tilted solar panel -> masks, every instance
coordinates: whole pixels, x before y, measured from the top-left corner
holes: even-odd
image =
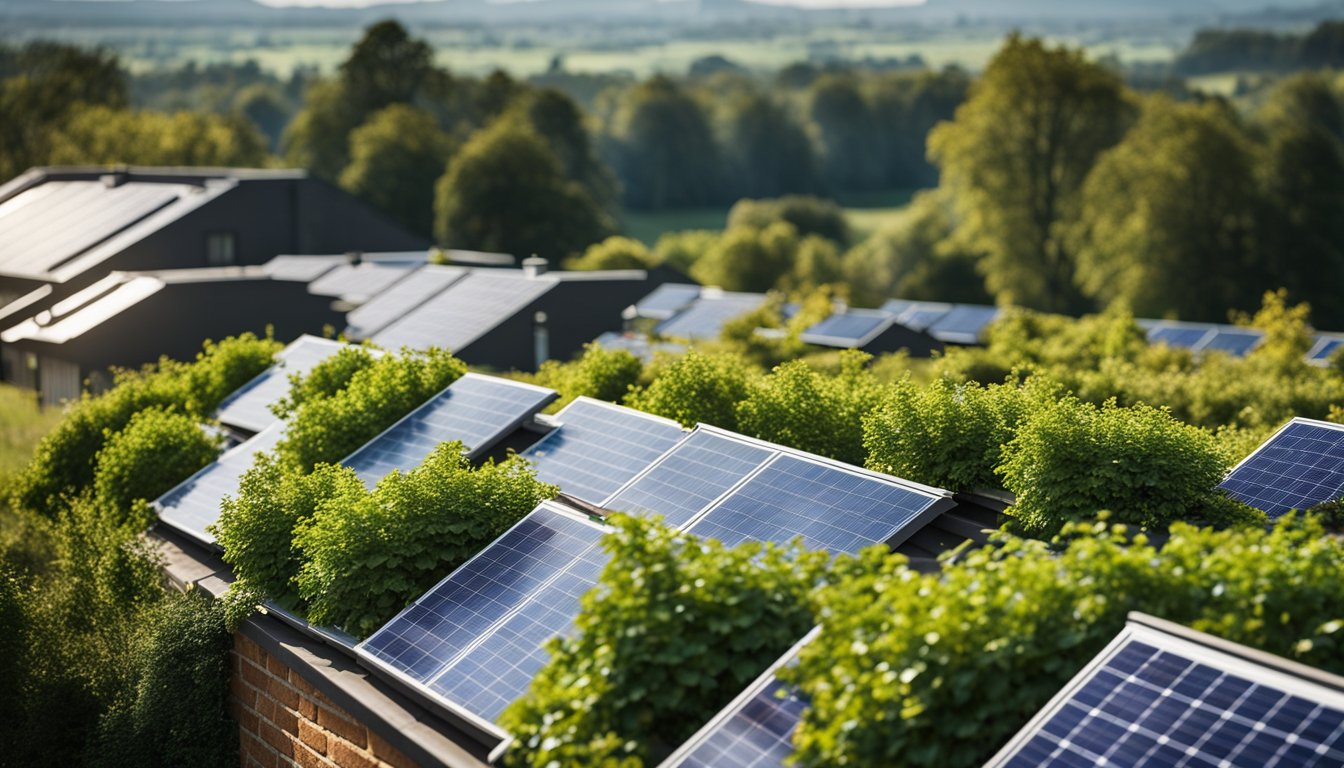
[[[341,342],[304,335],[279,352],[274,365],[266,370],[222,401],[216,412],[216,418],[223,424],[252,432],[259,432],[277,420],[269,407],[287,395],[291,386],[290,377],[294,375],[302,376],[346,346]]]
[[[260,266],[272,279],[310,283],[347,262],[345,256],[318,256],[280,255]]]
[[[881,311],[852,309],[845,312],[837,313],[807,329],[801,337],[804,342],[812,344],[853,347],[862,345],[893,323],[892,315]]]
[[[715,538],[730,546],[747,541],[768,541],[784,543],[800,536],[807,548],[854,553],[865,547],[884,542],[898,544],[917,529],[917,525],[947,505],[947,497],[934,489],[921,490],[901,485],[894,480],[799,455],[781,454],[690,525],[689,533]]]
[[[906,312],[919,303],[911,300],[889,299],[880,306],[879,310],[885,312],[895,317],[897,317]]]
[[[815,629],[792,648],[682,746],[660,764],[658,768],[783,768],[786,759],[793,754],[792,737],[808,705],[797,690],[776,678],[775,673],[781,668],[795,662],[800,649],[814,638],[819,630]]]
[[[1243,357],[1263,339],[1263,332],[1249,329],[1225,328],[1218,329],[1212,337],[1203,342],[1200,348],[1200,352],[1213,351],[1220,351],[1234,357]]]
[[[558,397],[555,391],[501,378],[468,373],[458,379],[429,401],[410,413],[342,462],[353,470],[370,486],[395,469],[405,472],[415,468],[441,443],[459,439],[474,459]]]
[[[309,283],[308,292],[318,295],[338,297],[349,302],[364,303],[404,277],[418,266],[412,263],[380,262],[364,262],[357,264],[345,264],[335,268]]]
[[[221,501],[224,497],[236,494],[241,476],[252,466],[257,453],[271,450],[283,436],[285,423],[276,422],[257,435],[229,450],[216,461],[199,471],[154,502],[159,518],[165,523],[207,544],[214,544],[215,538],[205,529],[218,519]]]
[[[925,331],[932,325],[952,310],[953,305],[930,302],[912,302],[910,306],[897,317],[897,322],[905,327],[918,331]]]
[[[639,317],[661,320],[667,319],[696,300],[700,294],[700,286],[668,283],[660,286],[635,304],[636,312]]]
[[[589,398],[578,398],[555,415],[561,426],[521,454],[535,465],[539,480],[558,485],[563,492],[594,504],[599,504],[679,441],[685,434],[680,425],[665,419]]]
[[[528,278],[519,273],[506,272],[502,270],[480,270],[471,272],[371,336],[375,342],[387,348],[409,347],[419,349],[438,347],[456,352],[464,348],[483,334],[526,308],[530,303],[550,290],[557,282],[553,277]]]
[[[659,353],[680,354],[685,352],[687,345],[671,342],[654,342],[647,336],[643,334],[626,334],[614,332],[607,332],[596,338],[595,343],[604,348],[610,350],[624,349],[639,358],[646,363],[652,362]]]
[[[1344,344],[1344,339],[1325,336],[1320,336],[1308,355],[1309,360],[1316,362],[1327,362]]]
[[[926,330],[930,335],[942,342],[964,344],[977,344],[985,328],[999,316],[1000,311],[997,307],[974,305],[957,305],[931,323]]]
[[[1207,325],[1162,323],[1151,328],[1148,333],[1148,341],[1153,344],[1164,344],[1170,347],[1195,350],[1200,347],[1207,337],[1211,336],[1216,330],[1215,326]]]
[[[362,340],[368,339],[466,275],[468,271],[462,268],[436,265],[427,265],[408,274],[352,311],[348,313],[346,334],[351,338]]]
[[[688,307],[659,325],[656,330],[660,335],[677,338],[696,339],[709,339],[718,338],[727,322],[758,308],[765,303],[766,297],[761,294],[723,293],[715,295],[703,295]]]
[[[1344,496],[1344,425],[1306,419],[1296,418],[1282,428],[1231,471],[1220,487],[1236,498],[1262,510],[1273,519],[1292,509],[1303,509]]]
[[[661,515],[668,526],[683,527],[707,506],[755,471],[776,453],[773,449],[703,430],[696,430],[664,455],[643,474],[633,480],[605,504],[608,509],[638,515]]]
[[[1132,623],[987,765],[1011,768],[1063,766],[1245,766],[1344,766],[1344,693],[1288,672],[1289,667],[1257,662],[1255,656],[1233,655],[1212,644],[1206,645],[1172,634]]]

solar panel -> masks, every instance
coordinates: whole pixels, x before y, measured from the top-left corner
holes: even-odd
[[[502,322],[514,316],[552,288],[558,282],[553,278],[526,278],[520,271],[473,271],[373,335],[374,342],[388,348],[410,347],[417,349],[436,347],[459,351]]]
[[[791,739],[807,707],[807,702],[794,687],[777,679],[775,673],[782,667],[794,663],[801,648],[815,637],[819,630],[815,629],[783,656],[681,747],[660,764],[658,768],[783,768],[785,761],[794,751]]]
[[[908,311],[920,302],[897,299],[889,299],[880,306],[879,310],[896,317]]]
[[[1049,766],[1337,766],[1344,765],[1344,693],[1272,666],[1272,656],[1264,664],[1165,632],[1132,623],[987,765],[1014,768]]]
[[[696,300],[700,294],[700,286],[668,283],[660,286],[635,304],[637,316],[647,318],[661,320],[669,318]]]
[[[404,678],[425,687],[471,648],[476,640],[521,608],[531,595],[593,547],[603,533],[602,527],[544,503],[359,645],[357,651]]]
[[[334,296],[353,303],[364,303],[413,271],[418,265],[410,263],[364,262],[357,264],[344,264],[333,269],[308,284],[309,293],[325,296]]]
[[[1000,310],[996,307],[973,305],[957,305],[931,323],[926,329],[934,338],[944,342],[963,344],[974,344],[979,343],[981,332],[999,316]]]
[[[882,542],[899,543],[946,498],[933,490],[916,490],[874,474],[864,473],[801,456],[782,453],[687,528],[693,534],[714,538],[731,547],[746,541],[768,541],[784,543],[800,536],[807,548],[854,553],[865,547]]]
[[[480,455],[555,399],[558,394],[551,390],[500,378],[468,373],[458,379],[433,398],[403,418],[341,463],[353,469],[370,487],[395,469],[404,472],[417,467],[442,441],[461,440],[471,457]]]
[[[1309,360],[1316,362],[1326,362],[1335,354],[1344,343],[1344,339],[1333,337],[1319,336],[1315,345],[1310,351],[1308,355]]]
[[[1263,332],[1249,329],[1226,328],[1217,330],[1214,335],[1202,344],[1199,351],[1220,351],[1234,357],[1243,357],[1263,339]]]
[[[668,342],[653,342],[644,334],[627,334],[612,332],[607,332],[598,337],[594,342],[608,350],[624,349],[647,363],[652,361],[660,352],[666,352],[672,354],[680,354],[686,350],[686,345]]]
[[[594,504],[599,504],[637,474],[641,472],[681,439],[685,434],[680,425],[665,419],[588,398],[578,398],[555,416],[561,425],[521,454],[535,465],[539,480],[559,486],[562,492]]]
[[[668,526],[683,527],[697,514],[756,470],[776,453],[771,449],[704,430],[697,430],[669,451],[643,474],[636,478],[605,504],[608,509],[639,515],[660,514]]]
[[[285,424],[276,422],[255,436],[224,453],[217,461],[204,468],[159,498],[154,505],[162,521],[202,542],[213,544],[216,539],[205,529],[219,518],[220,504],[224,497],[236,494],[241,476],[253,465],[255,454],[273,449],[283,435]]]
[[[417,307],[467,274],[467,269],[435,265],[427,265],[408,274],[357,308],[348,313],[346,335],[359,340],[367,339]]]
[[[216,417],[223,424],[252,432],[259,432],[277,420],[270,410],[270,406],[287,395],[291,387],[290,377],[294,375],[307,375],[312,369],[347,345],[335,341],[304,335],[277,353],[275,364],[223,400],[217,410]]]
[[[853,347],[861,346],[890,326],[893,320],[890,314],[877,310],[852,309],[845,312],[837,313],[807,329],[800,338],[807,343],[828,346]]]
[[[1273,519],[1292,509],[1303,509],[1344,496],[1344,425],[1298,418],[1287,424],[1230,472],[1220,486],[1235,498],[1262,510]]]
[[[347,262],[345,256],[318,256],[282,255],[275,257],[261,267],[272,279],[310,283]]]
[[[766,297],[760,294],[728,293],[712,293],[701,297],[684,310],[659,325],[656,330],[658,334],[670,337],[692,339],[718,339],[724,325],[729,321],[754,310],[764,304]]]
[[[899,324],[916,331],[925,331],[933,324],[952,310],[953,305],[929,302],[912,302],[912,306],[908,307],[896,320]]]
[[[1204,325],[1163,323],[1155,326],[1149,330],[1148,337],[1149,342],[1153,344],[1161,343],[1173,348],[1196,349],[1216,328],[1211,325]]]

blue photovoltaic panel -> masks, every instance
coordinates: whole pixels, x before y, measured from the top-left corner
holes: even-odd
[[[205,529],[217,520],[223,498],[237,493],[240,477],[252,466],[257,453],[271,450],[283,435],[284,423],[276,422],[262,432],[225,453],[215,462],[206,467],[158,499],[155,503],[159,516],[163,521],[201,541],[213,544],[216,539]]]
[[[918,302],[906,300],[894,299],[889,299],[881,305],[880,310],[887,313],[893,317],[897,317],[913,308]]]
[[[431,690],[483,718],[494,721],[509,704],[523,695],[535,675],[544,665],[549,655],[544,646],[553,637],[569,634],[580,609],[580,597],[594,587],[610,556],[595,542],[553,579],[533,592],[517,612],[495,625],[481,640],[430,683]]]
[[[1000,311],[997,307],[973,305],[957,305],[928,326],[927,331],[938,340],[952,343],[971,344],[977,343],[983,330],[998,317]]]
[[[660,320],[667,319],[696,300],[700,294],[700,287],[696,285],[673,284],[669,283],[661,286],[635,304],[637,316]]]
[[[883,312],[868,310],[851,310],[847,312],[835,314],[807,329],[802,337],[803,341],[810,343],[824,342],[828,340],[844,342],[854,345],[860,344],[891,323],[891,316]]]
[[[363,303],[380,293],[405,276],[419,265],[409,263],[364,262],[359,264],[343,264],[309,283],[308,289],[310,293],[323,296],[334,296],[353,303]]]
[[[708,733],[700,736],[697,744],[686,754],[663,763],[659,768],[783,768],[785,759],[793,754],[792,735],[801,720],[807,704],[792,687],[771,676],[766,684]]]
[[[632,410],[580,397],[555,416],[562,425],[522,454],[534,464],[540,481],[556,484],[561,491],[593,504],[599,504],[657,459],[684,436],[684,431],[675,423]]]
[[[645,473],[630,484],[605,505],[612,510],[641,515],[659,514],[668,526],[682,527],[702,510],[758,468],[774,454],[773,450],[709,432],[696,431],[670,451]]]
[[[347,314],[347,336],[361,341],[369,338],[466,275],[467,269],[435,265],[427,265],[408,274],[357,308]]]
[[[1317,345],[1312,351],[1310,360],[1317,361],[1328,361],[1344,343],[1344,339],[1323,337]]]
[[[1262,510],[1273,519],[1292,509],[1303,509],[1344,496],[1344,426],[1306,420],[1294,420],[1277,433],[1233,470],[1220,486],[1235,498]]]
[[[555,278],[528,278],[521,272],[501,270],[481,270],[472,272],[372,336],[373,340],[381,346],[394,349],[404,346],[419,349],[438,347],[458,352],[491,329],[522,311],[556,284]]]
[[[756,309],[765,302],[765,296],[760,294],[725,293],[718,296],[703,296],[681,312],[660,324],[656,329],[658,334],[670,337],[692,339],[718,339],[724,325],[729,321]]]
[[[305,335],[292,343],[279,353],[274,365],[222,401],[215,415],[222,424],[258,433],[277,420],[269,407],[289,393],[291,375],[305,375],[320,363],[336,353],[346,345],[338,342]]]
[[[478,455],[558,397],[556,392],[508,380],[468,373],[343,461],[371,486],[395,469],[405,472],[415,468],[442,442],[461,440],[470,455]]]
[[[1068,696],[1053,703],[990,764],[1015,768],[1082,766],[1234,766],[1256,768],[1271,766],[1344,766],[1344,712],[1337,696],[1316,696],[1314,688],[1295,685],[1292,679],[1263,667],[1239,664],[1222,653],[1167,647],[1154,632],[1152,644],[1148,634],[1128,637],[1104,651],[1101,660],[1070,685]]]
[[[1192,349],[1198,346],[1213,327],[1209,326],[1185,326],[1159,325],[1150,330],[1148,337],[1149,342],[1153,344],[1161,343],[1174,348]]]
[[[916,302],[896,319],[899,324],[916,331],[925,331],[932,325],[952,310],[952,305]]]
[[[463,565],[362,643],[357,650],[425,687],[470,648],[473,643],[524,605],[533,593],[593,548],[603,532],[598,526],[543,506],[536,509],[474,558]]]
[[[1214,336],[1205,342],[1200,348],[1200,352],[1213,351],[1220,351],[1234,357],[1243,357],[1260,341],[1263,336],[1262,332],[1246,329],[1219,329]]]
[[[686,345],[669,342],[653,342],[644,334],[605,332],[594,341],[599,345],[608,350],[624,349],[647,363],[652,362],[659,353],[680,354],[686,350]]]
[[[747,540],[785,543],[800,535],[808,548],[855,554],[864,547],[887,541],[915,521],[941,499],[931,493],[923,493],[870,476],[794,456],[782,454],[689,527],[689,533],[715,538],[732,547]]]

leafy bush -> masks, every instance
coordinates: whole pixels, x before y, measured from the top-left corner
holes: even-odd
[[[15,482],[13,504],[54,517],[68,500],[93,483],[96,456],[110,436],[122,430],[137,412],[150,408],[179,409],[190,417],[205,418],[223,398],[269,366],[279,344],[268,338],[262,340],[249,333],[214,344],[208,341],[194,363],[186,364],[163,359],[157,366],[141,372],[119,372],[113,388],[98,396],[85,395],[71,406],[67,416],[39,444],[29,465]]]
[[[567,259],[564,263],[564,268],[568,270],[605,270],[648,269],[657,265],[653,255],[644,244],[631,238],[620,236],[612,236],[598,243],[588,246],[581,257]]]
[[[1111,510],[1119,523],[1160,527],[1185,518],[1206,504],[1229,467],[1212,434],[1177,421],[1168,412],[1143,405],[1125,408],[1110,400],[1099,408],[1068,396],[1051,407],[1032,410],[1018,427],[1015,437],[1004,446],[1003,461],[995,470],[1003,477],[1005,487],[1016,495],[1016,503],[1009,511],[1026,532],[1051,535],[1067,521],[1090,519],[1101,510]]]
[[[970,551],[940,574],[920,575],[883,548],[871,548],[856,558],[840,558],[817,598],[824,631],[802,651],[800,665],[781,674],[801,687],[812,704],[794,738],[800,766],[980,766],[1123,628],[1127,612],[1137,610],[1336,672],[1344,671],[1344,647],[1336,639],[1344,593],[1344,550],[1324,533],[1319,521],[1288,519],[1271,530],[1251,528],[1218,532],[1182,524],[1172,526],[1170,540],[1159,550],[1142,537],[1102,523],[1069,526],[1057,546],[998,533],[992,546]]]
[[[272,411],[280,418],[286,418],[307,402],[331,397],[347,387],[355,374],[371,366],[377,358],[368,348],[348,346],[314,366],[306,375],[290,374],[290,389],[286,396],[272,405]]]
[[[746,399],[736,406],[738,428],[744,433],[860,466],[865,458],[863,418],[877,406],[882,397],[882,388],[864,366],[872,357],[861,352],[848,351],[842,355],[840,371],[835,376],[818,372],[802,361],[786,362],[755,383]]]
[[[825,571],[829,556],[771,544],[749,543],[730,549],[717,542],[668,529],[654,521],[617,516],[603,546],[613,555],[596,588],[583,598],[575,635],[550,641],[551,660],[534,679],[528,693],[506,710],[499,721],[519,739],[507,760],[514,766],[585,765],[635,765],[659,759],[698,728],[803,635],[815,623],[807,597]]]
[[[610,402],[618,402],[639,379],[643,372],[643,365],[639,358],[624,349],[607,349],[595,343],[586,344],[578,359],[564,363],[552,360],[545,361],[533,379],[537,384],[554,389],[562,395],[553,408],[557,408],[579,396],[587,396]]]
[[[145,768],[187,766],[224,768],[238,763],[238,730],[228,713],[230,632],[225,628],[221,606],[196,591],[172,597],[149,612],[126,658],[134,681],[99,719],[96,741],[86,754],[86,766],[141,766]]]
[[[241,478],[237,495],[224,498],[217,522],[210,529],[224,549],[223,557],[244,587],[256,589],[285,605],[293,606],[296,602],[297,589],[294,580],[300,568],[299,554],[293,543],[295,528],[312,517],[320,505],[333,499],[354,500],[367,493],[363,483],[350,468],[324,464],[308,474],[291,471],[272,455],[261,454]]]
[[[153,408],[136,413],[122,430],[111,435],[95,458],[94,493],[109,510],[129,511],[133,505],[155,499],[215,459],[219,449],[219,440],[208,435],[194,419],[179,413]]]
[[[320,502],[310,520],[300,522],[293,544],[303,558],[297,581],[300,596],[308,602],[308,618],[316,623],[338,625],[357,635],[367,635],[506,530],[545,499],[553,497],[559,489],[537,481],[525,461],[515,458],[473,469],[459,441],[440,444],[419,467],[407,473],[394,472],[383,479],[372,493],[336,495]]]
[[[1035,383],[1028,391],[1011,384],[983,386],[972,383],[958,383],[942,377],[922,387],[907,377],[890,387],[882,404],[863,419],[863,440],[869,468],[926,484],[957,490],[995,488],[999,482],[992,469],[1000,463],[1002,446],[1011,440],[1019,423],[1025,416],[1034,398],[1046,403],[1052,400],[1049,386]]]
[[[386,355],[355,370],[345,387],[322,397],[312,395],[315,391],[300,383],[300,400],[288,424],[285,435],[274,450],[284,465],[298,471],[310,471],[316,464],[338,462],[467,372],[465,364],[446,351],[431,349],[426,351],[405,350],[399,355]]]
[[[802,235],[816,234],[842,245],[848,243],[850,237],[849,226],[842,209],[833,201],[811,196],[794,195],[777,198],[756,200],[746,199],[738,201],[728,213],[727,228],[738,227],[748,227],[762,229],[778,221],[788,222]]]
[[[645,388],[631,391],[625,403],[634,408],[675,420],[690,428],[701,422],[729,429],[736,429],[736,405],[748,396],[750,381],[750,364],[738,356],[729,354],[707,354],[691,350],[658,371],[655,379]]]

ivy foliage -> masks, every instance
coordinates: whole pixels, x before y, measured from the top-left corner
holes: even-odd
[[[574,635],[550,641],[551,660],[534,679],[528,692],[501,715],[501,722],[519,741],[507,759],[512,766],[592,765],[633,766],[655,762],[688,737],[811,628],[814,621],[807,595],[824,576],[828,555],[773,544],[747,543],[733,548],[664,527],[656,521],[618,516],[611,518],[616,530],[603,540],[612,557],[601,576],[598,587],[584,596]]]
[[[800,766],[980,766],[1122,629],[1128,611],[1141,611],[1334,672],[1344,671],[1344,645],[1339,642],[1344,594],[1344,550],[1324,532],[1319,520],[1287,518],[1271,530],[1248,528],[1215,531],[1177,523],[1163,548],[1108,522],[1069,525],[1053,545],[998,533],[991,546],[971,551],[936,575],[912,571],[905,560],[878,547],[838,561],[816,598],[824,629],[819,637],[803,649],[799,665],[780,674],[800,687],[812,704],[794,738]]]
[[[1002,446],[1011,440],[1020,421],[1030,409],[1030,399],[1051,400],[1048,386],[1035,384],[1030,391],[1010,383],[982,386],[939,378],[922,387],[907,376],[889,388],[883,402],[862,421],[868,468],[927,484],[957,490],[994,488],[1000,484],[992,469],[1000,462]]]
[[[52,517],[93,482],[97,456],[111,436],[123,430],[137,412],[151,408],[175,410],[196,419],[206,419],[222,399],[269,366],[280,345],[272,339],[246,334],[217,343],[207,342],[193,364],[164,360],[142,371],[117,373],[113,388],[97,396],[86,394],[71,406],[68,415],[39,444],[28,467],[16,479],[12,499],[14,505]]]
[[[219,439],[209,436],[194,419],[181,413],[152,408],[136,413],[121,431],[111,434],[95,458],[94,493],[109,510],[125,511],[157,498],[215,459],[220,447]]]
[[[997,468],[1006,488],[1017,496],[1010,512],[1025,532],[1049,537],[1067,522],[1092,519],[1099,510],[1112,510],[1116,522],[1145,527],[1163,528],[1213,505],[1218,510],[1227,508],[1226,497],[1216,487],[1228,469],[1226,458],[1211,433],[1176,421],[1167,411],[1144,405],[1125,408],[1111,400],[1097,407],[1070,396],[1029,412],[1003,450],[1003,461]]]
[[[282,464],[294,471],[307,472],[320,463],[338,462],[467,372],[465,364],[444,350],[430,348],[425,351],[404,349],[401,354],[383,356],[367,363],[354,363],[351,356],[342,357],[331,367],[318,367],[315,372],[322,384],[309,387],[306,382],[314,378],[312,374],[296,386],[297,397],[292,395],[288,402],[294,408],[283,438],[274,449]],[[349,372],[350,377],[343,388],[335,388],[340,373]]]
[[[607,349],[595,343],[585,344],[580,356],[569,362],[546,360],[532,379],[536,384],[556,390],[561,396],[550,408],[556,411],[578,396],[586,396],[610,402],[619,402],[633,386],[637,384],[645,369],[641,360],[629,351],[621,349]]]
[[[626,405],[674,420],[689,428],[701,422],[732,430],[737,430],[736,406],[749,395],[754,369],[746,360],[734,354],[724,353],[706,353],[691,349],[680,357],[670,361],[657,371],[651,383],[644,388],[632,390],[626,399]]]
[[[372,492],[334,494],[319,502],[310,519],[299,521],[294,541],[301,563],[297,578],[298,594],[307,602],[309,619],[319,624],[339,626],[361,637],[371,633],[546,499],[554,497],[559,489],[538,481],[525,461],[516,457],[473,469],[460,441],[440,444],[420,466],[405,474],[395,471],[383,478]],[[331,470],[359,483],[352,470],[343,468]]]
[[[864,418],[882,400],[882,387],[865,367],[872,357],[859,351],[847,351],[841,355],[839,371],[833,375],[820,372],[801,360],[785,363],[754,383],[747,398],[736,405],[737,427],[743,432],[767,440],[861,466],[867,454],[864,444]]]

